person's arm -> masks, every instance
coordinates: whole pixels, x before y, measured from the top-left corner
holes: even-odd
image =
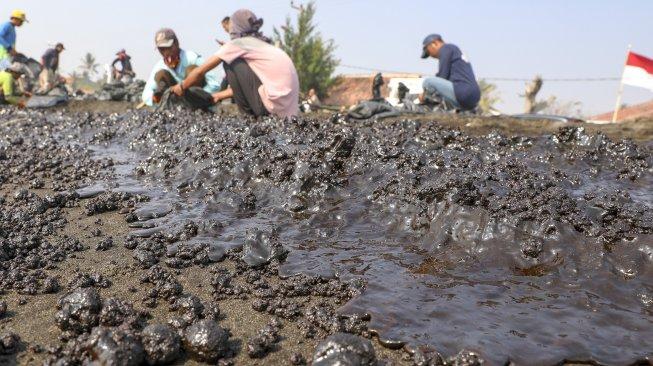
[[[232,98],[234,94],[232,88],[228,88],[222,91],[217,92],[213,94],[213,103],[216,104],[223,100],[227,99]]]
[[[453,54],[452,48],[443,46],[441,49],[439,60],[439,71],[437,76],[444,79],[449,80],[451,75],[451,65]]]
[[[187,88],[199,84],[200,82],[209,71],[219,66],[222,61],[220,57],[215,55],[207,59],[208,60],[188,74],[186,78],[172,88],[172,92],[178,96],[182,96]]]
[[[118,58],[116,58],[111,64],[111,68],[115,68],[115,64],[121,60]]]
[[[219,91],[223,91],[227,89],[222,87],[223,79],[224,79],[219,71],[219,68],[216,68],[207,73],[205,76],[206,86],[205,84],[204,90],[211,94],[215,93]]]

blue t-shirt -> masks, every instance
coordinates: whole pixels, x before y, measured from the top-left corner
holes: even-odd
[[[458,47],[452,44],[444,44],[440,50],[439,55],[439,68],[438,77],[443,78],[452,82],[454,87],[454,91],[458,102],[464,109],[474,109],[480,100],[480,89],[476,79],[471,65]]]
[[[58,69],[59,61],[59,53],[53,48],[51,48],[46,51],[42,57],[44,65],[45,68],[55,71]]]
[[[0,25],[0,46],[9,51],[15,47],[16,39],[15,27],[12,23],[8,21]]]

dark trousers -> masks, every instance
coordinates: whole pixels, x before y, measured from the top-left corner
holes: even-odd
[[[269,113],[262,101],[259,93],[259,89],[262,83],[258,77],[244,60],[240,59],[236,59],[229,64],[224,63],[224,68],[229,86],[233,89],[233,98],[240,110],[244,113],[256,116],[256,117],[268,115]]]
[[[194,86],[185,90],[183,97],[183,101],[190,107],[194,109],[200,109],[205,110],[213,105],[213,98],[211,94],[203,90],[202,86]],[[161,97],[166,90],[177,84],[176,80],[170,72],[166,70],[160,70],[155,75],[156,88],[154,95]],[[193,66],[187,68],[187,74],[192,70]],[[205,80],[201,84],[206,85]]]

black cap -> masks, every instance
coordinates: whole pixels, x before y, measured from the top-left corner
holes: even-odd
[[[442,41],[442,37],[438,34],[430,34],[424,39],[423,44],[423,51],[421,57],[423,59],[425,59],[429,57],[429,55],[426,49],[426,47],[432,43],[437,40]]]
[[[55,48],[62,48],[60,49],[65,50],[65,48],[63,44],[61,43],[57,43],[55,46]]]

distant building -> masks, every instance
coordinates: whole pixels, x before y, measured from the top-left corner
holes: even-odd
[[[363,75],[344,75],[339,77],[339,82],[334,85],[328,92],[328,96],[322,102],[327,105],[349,106],[358,104],[361,101],[372,99],[372,85],[375,74],[365,74]],[[411,89],[409,93],[414,94],[421,93],[421,75],[417,74],[400,74],[388,73],[382,75],[385,83],[381,88],[382,96],[392,102],[396,101],[396,91],[394,88],[400,81],[407,85]],[[419,86],[419,90],[413,90]]]

